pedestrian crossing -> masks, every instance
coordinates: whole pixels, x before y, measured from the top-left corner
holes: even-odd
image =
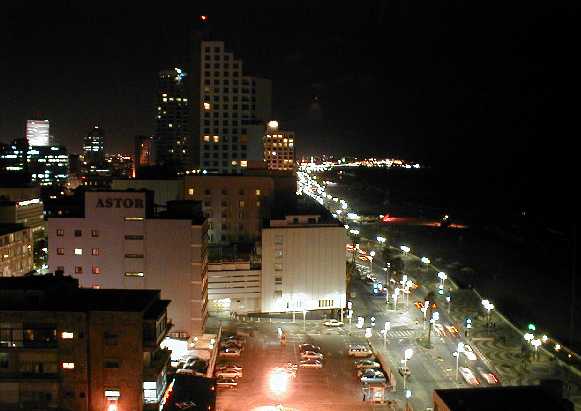
[[[387,338],[411,338],[416,336],[417,335],[417,331],[416,330],[408,329],[403,329],[399,330],[392,330],[387,333]]]

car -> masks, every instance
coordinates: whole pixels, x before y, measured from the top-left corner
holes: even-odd
[[[362,345],[350,345],[348,349],[348,354],[349,356],[358,357],[368,357],[372,355],[372,352],[366,347]]]
[[[483,379],[484,378],[489,385],[495,385],[500,383],[499,379],[498,378],[494,373],[487,371],[484,369],[478,366],[477,370],[480,375]]]
[[[232,341],[240,345],[244,345],[246,344],[246,340],[244,337],[236,336],[229,336],[223,338],[223,341],[228,342]]]
[[[471,385],[478,385],[481,383],[480,382],[470,369],[465,367],[460,367],[459,370],[462,375],[462,376],[467,383]]]
[[[299,367],[304,368],[322,368],[323,366],[321,361],[320,360],[312,359],[307,359],[309,360],[304,360],[300,361],[299,366]]]
[[[317,352],[311,351],[304,351],[306,352],[302,352],[300,355],[302,359],[313,359],[322,360],[323,358],[323,354]]]
[[[473,361],[477,360],[477,356],[476,355],[473,351],[470,345],[466,344],[464,346],[464,351],[463,351],[466,356],[468,360]]]
[[[365,360],[360,360],[354,361],[354,367],[357,369],[378,368],[381,366],[380,363],[370,359],[363,359]]]
[[[369,369],[371,370],[366,370],[362,375],[360,379],[362,383],[363,383],[386,382],[387,381],[385,376],[382,371]]]
[[[218,378],[241,378],[243,375],[242,370],[238,370],[233,368],[223,368],[215,371],[215,377]]]
[[[411,375],[411,371],[410,371],[409,367],[399,367],[398,370],[399,374],[403,376],[409,376]]]
[[[224,348],[220,350],[219,355],[222,357],[231,357],[236,358],[240,357],[240,350],[233,348]]]
[[[241,371],[244,369],[239,365],[235,363],[225,362],[222,363],[220,363],[217,367],[217,369],[225,369],[223,368],[233,369]]]
[[[176,372],[176,374],[187,375],[197,375],[198,373],[191,369],[183,368],[182,369],[178,369]]]
[[[192,401],[188,401],[184,402],[179,402],[175,403],[176,408],[180,410],[187,410],[197,407],[197,403],[196,403]]]
[[[320,347],[318,346],[313,345],[313,344],[304,343],[299,345],[299,351],[302,352],[309,351],[320,352]]]
[[[414,304],[415,307],[419,310],[421,310],[422,309],[424,305],[423,302],[419,301],[416,301]]]
[[[222,346],[228,348],[235,348],[240,350],[241,351],[245,350],[244,349],[244,346],[234,341],[225,341],[227,342],[222,342]]]
[[[237,387],[238,383],[236,379],[232,378],[218,378],[216,382],[218,388],[232,388]]]
[[[373,371],[377,371],[381,372],[381,367],[373,367],[375,368],[358,369],[356,374],[358,378],[359,377],[362,377],[366,372]]]
[[[325,321],[323,324],[324,326],[331,327],[341,327],[345,324],[335,319],[330,319],[332,320]]]

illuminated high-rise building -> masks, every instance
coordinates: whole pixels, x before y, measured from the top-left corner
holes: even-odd
[[[49,146],[51,142],[51,137],[49,133],[50,129],[50,125],[48,120],[27,120],[26,131],[26,138],[30,146]]]
[[[191,136],[189,124],[189,103],[183,81],[187,74],[179,68],[174,68],[159,72],[159,86],[157,98],[155,144],[157,156],[157,164],[173,169],[179,173],[192,169],[191,150]]]
[[[198,154],[199,168],[211,173],[238,174],[255,165],[263,163],[262,154],[262,138],[264,134],[264,125],[271,117],[271,81],[244,74],[242,61],[230,51],[226,50],[223,41],[208,41],[198,38],[192,43],[189,83],[188,90],[191,94],[192,106],[192,131],[195,150]]]
[[[94,126],[88,133],[84,140],[83,148],[84,158],[84,162],[87,167],[102,168],[105,162],[104,143],[104,138],[105,134],[103,129],[98,126]]]
[[[266,164],[266,168],[270,170],[289,171],[294,171],[294,155],[294,132],[280,130],[277,121],[269,121],[266,128],[266,133],[264,137],[264,160]]]

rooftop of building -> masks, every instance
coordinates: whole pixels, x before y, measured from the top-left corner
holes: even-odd
[[[494,404],[494,409],[529,410],[571,410],[574,408],[568,408],[570,403],[562,398],[562,393],[559,392],[559,381],[549,382],[548,380],[547,385],[523,386],[510,386],[463,389],[438,389],[433,392],[444,402],[451,411],[487,411],[491,409],[491,404]]]
[[[293,216],[317,216],[317,224],[304,224],[304,226],[344,226],[341,222],[334,218],[330,212],[324,207],[310,198],[311,197],[295,197],[294,201],[277,201],[272,211],[271,220],[283,220]],[[296,226],[296,223],[288,227]]]
[[[26,227],[22,224],[21,224],[0,223],[0,236],[1,236],[19,231],[24,229]]]
[[[0,277],[0,310],[7,311],[49,311],[72,312],[104,311],[119,312],[143,312],[146,318],[153,318],[157,315],[161,314],[170,302],[169,300],[160,300],[160,290],[136,290],[79,288],[78,280],[73,277],[55,274],[47,274],[21,277]]]

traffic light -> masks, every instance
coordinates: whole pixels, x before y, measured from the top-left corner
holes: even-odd
[[[528,326],[528,330],[532,331],[536,331],[536,327],[535,324],[531,323],[529,323]]]

